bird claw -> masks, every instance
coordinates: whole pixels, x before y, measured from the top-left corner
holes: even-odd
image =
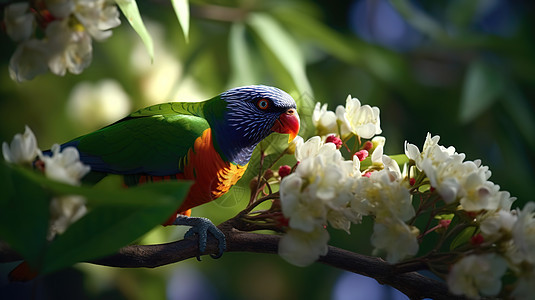
[[[210,233],[218,240],[219,244],[219,250],[217,254],[211,254],[210,256],[216,259],[222,256],[224,251],[226,250],[226,241],[225,236],[210,220],[206,218],[196,217],[189,217],[182,215],[178,215],[172,225],[182,225],[191,226],[184,236],[186,238],[193,236],[196,234],[198,235],[199,248],[199,252],[197,256],[197,260],[201,260],[199,256],[205,252],[207,243],[208,233]]]

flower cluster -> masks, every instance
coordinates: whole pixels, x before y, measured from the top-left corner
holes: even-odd
[[[411,241],[406,250],[400,250],[389,240],[385,240],[383,235],[377,234],[373,241],[377,249],[387,251],[390,261],[397,261],[407,255],[413,255],[418,248],[415,236],[417,230],[408,226],[400,227],[398,223],[389,221],[399,219],[403,222],[414,215],[408,190],[401,185],[401,173],[397,164],[392,159],[383,155],[384,137],[376,137],[371,141],[363,143],[350,159],[346,160],[339,150],[345,142],[335,135],[341,136],[345,141],[354,136],[359,144],[362,138],[369,139],[381,132],[378,107],[362,106],[359,100],[348,95],[345,107],[339,106],[335,112],[328,111],[326,105],[317,104],[312,118],[318,133],[324,137],[314,136],[305,142],[300,138],[296,139],[295,157],[299,163],[293,173],[283,178],[280,187],[281,208],[284,216],[289,219],[287,234],[282,237],[279,247],[279,254],[291,263],[302,266],[309,265],[327,252],[327,244],[329,236],[325,227],[329,224],[334,228],[348,232],[352,223],[360,223],[362,216],[371,215],[378,216],[383,221],[376,231],[380,233],[386,226],[398,228],[398,233],[405,228]],[[368,157],[370,151],[372,166],[362,171],[360,162]],[[401,190],[404,192],[399,194],[403,199],[389,197]]]
[[[466,154],[455,152],[455,148],[451,146],[447,148],[438,144],[440,137],[436,136],[432,137],[428,134],[421,152],[415,145],[405,142],[405,153],[409,159],[413,160],[418,170],[423,171],[429,180],[431,186],[436,189],[444,201],[449,204],[459,200],[462,207],[465,211],[474,212],[487,209],[496,209],[501,207],[509,209],[513,200],[508,192],[499,190],[499,186],[487,180],[492,176],[489,168],[481,165],[481,160],[471,161],[464,161]]]
[[[67,147],[62,149],[56,144],[52,146],[51,150],[44,153],[37,147],[37,142],[33,133],[27,125],[24,135],[16,134],[11,144],[4,142],[2,146],[2,150],[5,161],[12,164],[30,166],[34,163],[43,170],[46,177],[71,185],[79,185],[81,178],[90,171],[90,167],[81,163],[77,149],[73,147]],[[52,240],[56,234],[60,234],[64,232],[68,226],[76,221],[84,215],[87,211],[84,197],[73,195],[63,195],[52,198],[50,205],[50,222],[48,234],[48,239]]]
[[[415,215],[408,184],[404,181],[398,165],[390,157],[383,155],[383,144],[379,144],[372,153],[372,166],[361,171],[360,159],[354,154],[352,161],[344,159],[334,143],[323,143],[318,135],[304,143],[298,142],[295,155],[299,163],[294,172],[282,179],[280,190],[282,212],[289,220],[289,234],[282,237],[279,247],[279,254],[291,263],[298,265],[307,265],[315,261],[321,255],[326,255],[328,236],[325,228],[328,223],[334,228],[344,230],[349,233],[350,225],[360,223],[363,216],[374,216],[376,220],[372,242],[377,251],[386,251],[388,261],[397,262],[416,253],[418,249],[417,237],[419,232],[417,228],[404,223]],[[309,251],[302,251],[307,246]]]
[[[533,295],[532,289],[535,282],[535,254],[533,250],[535,246],[535,203],[529,201],[522,210],[518,209],[511,210],[505,206],[497,209],[480,211],[474,221],[479,225],[480,237],[476,248],[481,251],[492,251],[491,253],[475,254],[467,255],[456,262],[448,276],[448,284],[453,292],[466,295],[472,298],[478,298],[479,294],[490,296],[496,296],[502,287],[501,279],[508,269],[518,278],[511,295],[515,299],[530,299]],[[477,261],[477,269],[472,268],[473,262]],[[483,271],[481,266],[489,266]],[[463,282],[459,277],[465,278]]]
[[[317,260],[318,256],[327,254],[327,244],[329,236],[324,226],[328,222],[334,227],[348,231],[351,222],[359,222],[360,218],[349,209],[348,204],[351,198],[350,189],[346,186],[349,182],[347,178],[360,175],[358,168],[358,160],[350,161],[345,161],[334,143],[323,143],[319,137],[314,137],[304,143],[300,140],[297,144],[295,154],[300,163],[292,174],[285,176],[281,183],[280,191],[282,212],[289,220],[289,233],[282,237],[279,247],[279,254],[288,261],[300,266],[306,266]]]
[[[20,82],[33,79],[37,75],[44,73],[48,70],[57,75],[63,76],[68,71],[74,74],[79,74],[90,64],[92,57],[92,39],[101,40],[108,38],[111,34],[110,30],[120,24],[119,13],[113,1],[105,0],[40,0],[28,2],[14,3],[7,6],[4,12],[4,21],[6,32],[18,45],[10,61],[9,70],[12,79]]]
[[[512,203],[517,199],[505,191],[500,191],[500,187],[488,180],[491,174],[487,166],[482,166],[480,161],[464,161],[466,154],[456,152],[453,147],[445,147],[438,144],[439,137],[428,135],[421,152],[415,145],[405,143],[405,154],[413,161],[418,172],[424,172],[428,181],[446,204],[453,204],[458,211],[465,211],[472,219],[473,224],[478,230],[472,241],[475,249],[471,249],[456,262],[447,276],[447,281],[452,292],[472,298],[479,298],[480,294],[487,296],[496,296],[502,289],[502,277],[508,269],[519,278],[511,295],[516,299],[529,299],[532,295],[529,288],[535,284],[535,224],[535,203],[530,202],[522,209],[511,210]]]
[[[421,256],[428,264],[441,267],[432,270],[445,279],[453,293],[476,299],[482,296],[496,296],[503,291],[502,278],[506,273],[516,275],[517,281],[506,289],[514,299],[531,299],[535,276],[535,203],[529,203],[522,209],[510,209],[516,199],[490,180],[491,172],[480,160],[468,161],[464,153],[458,153],[454,147],[445,147],[439,144],[440,137],[428,134],[421,151],[416,145],[405,142],[405,150],[403,172],[395,159],[382,153],[386,138],[374,135],[381,133],[378,108],[360,104],[358,100],[349,96],[344,107],[338,105],[336,112],[328,111],[326,105],[317,104],[312,117],[318,135],[305,142],[299,137],[295,143],[295,156],[298,164],[282,177],[279,190],[282,212],[288,221],[286,231],[279,244],[279,254],[290,263],[300,266],[308,265],[327,253],[329,236],[327,226],[349,232],[351,224],[357,224],[368,215],[374,222],[371,244],[375,247],[375,254],[384,255],[389,263],[407,263],[419,253],[421,241],[431,233],[440,234],[440,241],[432,251]],[[464,230],[474,233],[455,245],[456,252],[444,251],[441,245]],[[354,138],[354,148],[347,145]],[[429,221],[415,222],[424,217]]]

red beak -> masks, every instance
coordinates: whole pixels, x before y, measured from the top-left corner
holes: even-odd
[[[284,134],[289,134],[289,142],[291,142],[297,135],[299,131],[300,127],[300,121],[299,116],[295,108],[290,108],[285,112],[280,115],[271,129],[272,131]]]

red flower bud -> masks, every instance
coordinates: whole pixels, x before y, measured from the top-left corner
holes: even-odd
[[[441,219],[443,220],[439,220],[439,226],[442,228],[448,228],[449,224],[450,226],[451,220]]]
[[[291,173],[292,169],[290,166],[286,165],[281,165],[278,172],[281,179],[285,177]]]
[[[470,243],[473,245],[477,245],[475,246],[482,244],[484,242],[484,238],[481,234],[477,234],[475,235],[471,238]]]
[[[370,151],[373,147],[373,143],[370,141],[366,141],[363,145],[361,149],[363,150]]]
[[[334,135],[330,135],[326,137],[325,143],[331,143],[335,144],[337,149],[339,149],[341,148],[343,143],[341,139]]]
[[[360,161],[362,161],[367,158],[369,154],[367,150],[361,150],[359,151],[354,154],[359,160]]]
[[[275,225],[278,227],[288,227],[289,225],[289,218],[287,218],[281,213],[283,212],[277,212],[279,213],[275,213],[273,216],[274,221],[278,224]]]

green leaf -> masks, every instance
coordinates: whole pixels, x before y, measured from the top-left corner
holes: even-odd
[[[361,52],[348,42],[346,37],[328,27],[323,23],[315,19],[308,13],[294,9],[289,9],[283,6],[280,6],[273,10],[276,17],[283,22],[283,27],[292,28],[292,31],[297,32],[303,37],[307,38],[307,41],[319,47],[328,53],[346,62],[355,63],[365,59]]]
[[[247,43],[246,38],[246,32],[244,24],[240,22],[236,22],[232,24],[229,35],[229,58],[232,72],[229,86],[241,86],[256,83],[253,67],[253,63]]]
[[[274,18],[267,14],[263,13],[251,13],[246,23],[250,26],[263,42],[264,44],[279,61],[292,78],[299,92],[312,95],[312,90],[305,71],[305,62],[304,57],[295,41]]]
[[[422,10],[415,6],[411,1],[407,0],[390,0],[390,2],[395,9],[399,12],[408,23],[418,30],[438,40],[448,40],[448,35],[439,23],[427,14]]]
[[[93,207],[100,206],[112,206],[129,205],[149,206],[156,204],[160,204],[161,199],[154,199],[150,201],[145,200],[152,194],[144,192],[144,191],[152,188],[152,185],[144,185],[135,187],[128,189],[117,188],[113,189],[100,189],[87,186],[73,186],[49,179],[41,174],[22,168],[15,168],[14,170],[22,175],[29,180],[43,187],[52,194],[57,195],[79,195],[85,197],[89,205]],[[167,182],[162,185],[180,185],[183,183]]]
[[[154,47],[152,39],[146,28],[140,15],[139,10],[137,4],[135,0],[115,0],[115,1],[129,22],[133,28],[138,34],[142,40],[148,52],[152,61],[154,58]]]
[[[455,214],[451,213],[452,214],[448,214],[436,215],[434,218],[438,220],[452,220],[454,218]]]
[[[8,243],[10,247],[23,256],[33,266],[38,266],[47,242],[46,238],[49,219],[49,204],[50,194],[45,191],[39,184],[30,180],[10,166],[6,165],[4,162],[0,162],[0,190],[2,193],[0,204],[0,239]]]
[[[391,158],[401,167],[405,164],[409,162],[409,161],[408,157],[404,154],[398,154],[396,155],[387,155]]]
[[[100,207],[91,211],[81,219],[70,226],[66,232],[58,236],[50,245],[46,253],[42,268],[42,273],[49,273],[81,261],[86,261],[114,253],[118,249],[134,241],[153,228],[167,220],[179,206],[182,201],[176,201],[185,197],[189,188],[189,183],[183,182],[169,185],[167,183],[147,184],[144,190],[152,192],[150,199],[144,199],[150,202],[154,200],[159,200],[157,204],[148,207],[135,205],[119,207]],[[126,199],[132,195],[125,195]]]
[[[451,251],[469,242],[469,241],[474,234],[476,230],[476,227],[469,227],[465,229],[458,235],[457,235],[450,245],[450,251]]]
[[[189,26],[190,18],[189,5],[188,0],[171,0],[176,15],[183,32],[186,42],[186,44],[189,40]]]
[[[312,121],[312,117],[316,102],[312,96],[308,94],[302,94],[301,96],[297,97],[294,96],[297,105],[298,113],[300,117],[300,128],[299,135],[305,139],[315,134],[316,129]]]
[[[461,99],[459,115],[462,122],[467,123],[471,121],[477,117],[493,104],[499,97],[503,95],[505,88],[503,75],[495,68],[481,61],[474,61],[469,67],[465,80],[463,91]]]
[[[109,187],[104,188],[80,187],[68,185],[48,179],[40,173],[20,167],[0,163],[0,187],[8,197],[0,202],[0,239],[5,240],[11,247],[22,255],[30,264],[44,273],[51,272],[78,262],[94,259],[111,253],[140,237],[157,225],[163,223],[173,214],[183,201],[192,182],[187,181],[151,183],[126,189],[118,186],[114,189]],[[50,198],[63,195],[80,195],[86,198],[89,213],[73,224],[64,233],[48,244],[46,238],[49,222],[49,208]]]

